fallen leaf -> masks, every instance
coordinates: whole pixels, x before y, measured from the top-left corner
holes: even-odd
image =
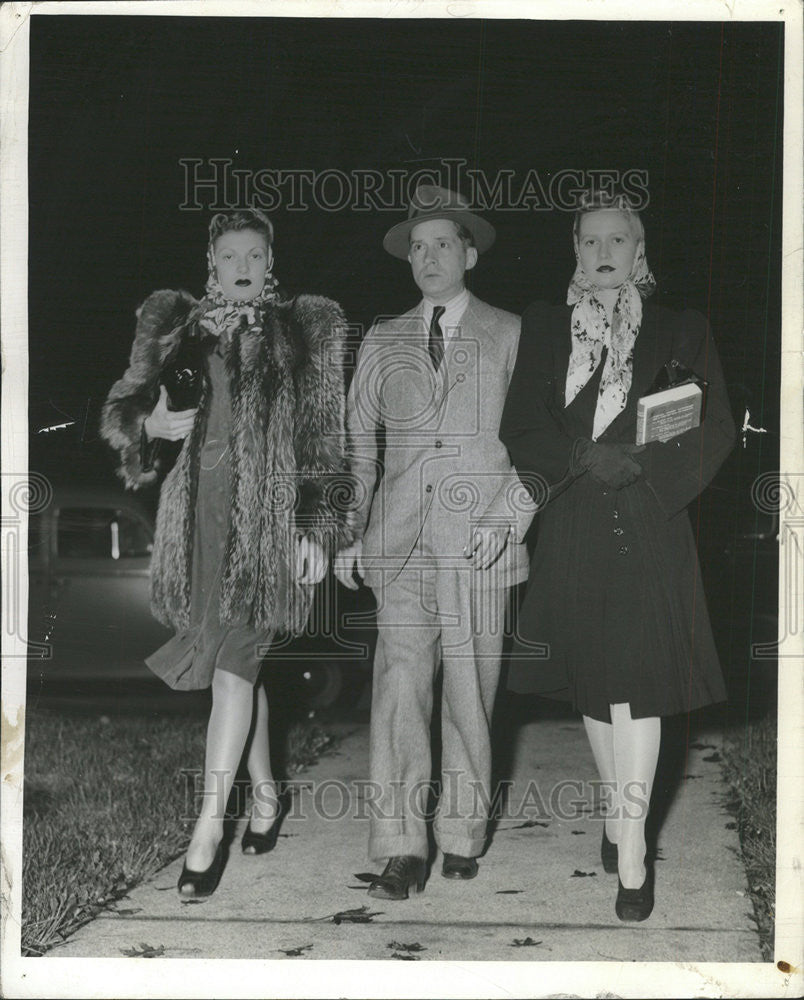
[[[572,878],[583,877],[596,877],[597,873],[595,872],[585,872],[575,869],[573,873],[570,877]]]
[[[164,945],[155,947],[141,941],[139,951],[136,947],[129,949],[120,949],[121,952],[128,957],[135,957],[148,958],[161,957],[165,951]]]
[[[367,923],[372,922],[374,916],[381,915],[381,912],[371,912],[366,905],[359,908],[349,910],[341,911],[333,915],[331,919],[334,923],[338,925],[342,923]]]
[[[497,894],[521,894],[524,890],[499,890],[494,893]]]
[[[283,953],[289,957],[300,957],[304,952],[312,949],[314,945],[310,944],[304,945],[289,949],[278,949],[276,950]]]
[[[549,826],[549,823],[536,820],[528,820],[519,825],[502,828],[506,830],[513,830],[526,828],[541,827],[545,828]]]
[[[390,958],[395,959],[409,961],[416,961],[420,960],[417,956],[410,954],[401,954],[397,952],[393,952]]]
[[[517,947],[536,946],[542,943],[542,941],[534,941],[531,937],[527,937],[523,939],[514,939],[510,946],[513,947]]]
[[[388,944],[387,948],[397,951],[404,952],[420,952],[427,949],[419,943],[415,942],[411,944],[403,944],[395,941]]]
[[[360,881],[369,883],[375,880],[380,877],[379,874],[369,873],[362,872],[364,873],[356,873],[352,876]]]
[[[572,835],[585,835],[587,831],[581,830],[574,830],[570,831]]]

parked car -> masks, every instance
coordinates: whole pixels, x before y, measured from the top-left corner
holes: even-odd
[[[150,611],[149,568],[153,542],[153,519],[147,507],[136,497],[112,486],[55,485],[51,504],[29,518],[29,639],[33,644],[28,657],[29,684],[34,677],[53,679],[123,678],[144,679],[152,676],[142,660],[173,634],[155,620]]]
[[[147,500],[113,485],[54,484],[51,504],[29,517],[28,684],[107,680],[156,682],[143,660],[171,636],[173,632],[159,624],[150,612],[149,569],[154,537],[154,512]],[[269,653],[266,674],[292,692],[294,700],[311,708],[327,707],[340,698],[354,698],[369,676],[370,656],[358,654],[374,640],[370,623],[353,633],[362,643],[352,641],[345,650],[343,639],[329,628],[315,626],[315,619],[327,622],[334,616],[320,607],[333,599],[335,583],[331,577],[320,590],[311,631],[298,639],[280,643]]]

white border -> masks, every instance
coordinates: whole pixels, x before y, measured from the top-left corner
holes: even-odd
[[[192,997],[196,996],[279,997],[528,997],[568,994],[591,996],[607,991],[626,997],[675,997],[686,996],[793,997],[802,995],[804,888],[802,884],[804,719],[804,648],[800,635],[784,644],[779,671],[780,733],[778,819],[776,959],[787,961],[794,971],[786,975],[773,964],[603,963],[432,963],[393,965],[387,962],[161,960],[20,958],[22,723],[24,716],[24,648],[19,636],[6,629],[7,602],[4,593],[2,756],[2,995],[10,997]],[[27,383],[27,152],[29,16],[96,15],[371,17],[419,18],[428,17],[628,20],[785,21],[783,253],[783,374],[781,390],[782,472],[804,471],[804,353],[802,349],[802,189],[802,6],[791,2],[692,0],[660,0],[649,5],[632,0],[510,0],[494,5],[493,0],[331,0],[274,0],[224,3],[211,0],[144,0],[127,2],[10,4],[0,7],[0,150],[0,286],[3,376],[2,422],[2,469],[27,469]],[[3,475],[3,569],[7,581],[11,564],[8,492],[13,476]],[[24,546],[18,568],[27,580]],[[24,603],[19,610],[22,622],[28,617]]]

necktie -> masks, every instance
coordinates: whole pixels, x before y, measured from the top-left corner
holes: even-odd
[[[434,368],[437,372],[444,355],[444,343],[443,334],[440,325],[440,318],[445,311],[445,306],[435,306],[433,310],[429,331],[429,339],[428,348]]]

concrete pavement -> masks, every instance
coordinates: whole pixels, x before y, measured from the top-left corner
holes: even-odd
[[[475,881],[445,881],[436,856],[424,894],[400,903],[369,899],[362,876],[381,868],[366,857],[368,820],[359,784],[367,777],[368,729],[365,723],[351,725],[336,754],[324,758],[298,779],[294,802],[275,851],[262,857],[243,856],[238,845],[245,821],[239,823],[219,889],[209,900],[181,902],[175,888],[182,862],[179,858],[116,905],[47,955],[53,957],[117,957],[142,954],[144,944],[164,958],[361,959],[416,960],[762,962],[734,826],[723,807],[725,791],[718,760],[722,740],[714,724],[691,735],[661,778],[655,912],[644,924],[622,924],[613,912],[618,878],[604,873],[599,852],[602,826],[588,785],[596,776],[581,721],[568,717],[531,718],[516,729],[502,754],[503,777],[514,782]]]

